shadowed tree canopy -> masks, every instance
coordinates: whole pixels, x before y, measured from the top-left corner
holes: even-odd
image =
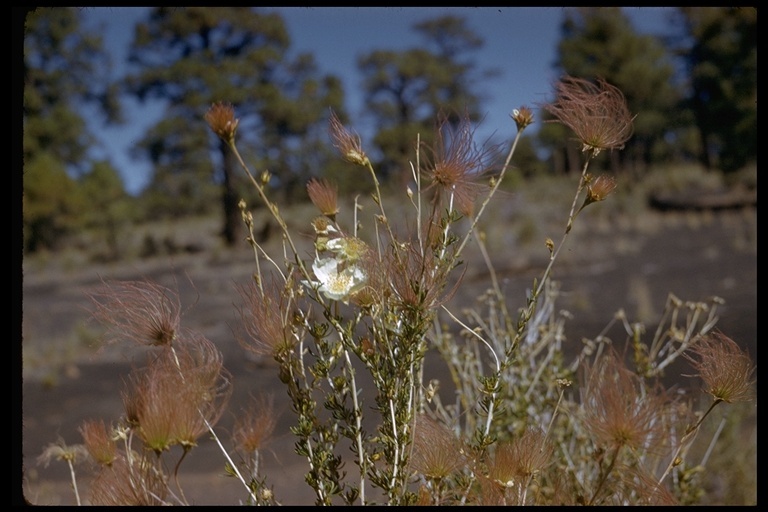
[[[115,168],[107,161],[95,161],[91,170],[80,179],[80,192],[85,205],[83,219],[84,225],[101,233],[106,245],[99,257],[109,260],[115,260],[121,258],[122,241],[119,230],[133,219],[132,202],[125,190],[123,181]]]
[[[700,160],[706,168],[718,167],[726,172],[737,170],[757,157],[757,11],[754,7],[687,7],[679,9],[678,19],[685,28],[684,39],[676,45],[684,60],[689,79],[686,106],[692,111],[699,134],[701,146]]]
[[[478,70],[471,54],[482,47],[483,40],[469,28],[463,18],[446,16],[417,23],[412,28],[424,38],[423,46],[402,51],[376,50],[360,58],[358,65],[363,74],[367,109],[379,130],[373,139],[384,157],[377,167],[387,176],[397,169],[406,172],[408,160],[413,158],[416,137],[419,133],[423,142],[430,143],[437,115],[442,110],[454,124],[466,113],[472,121],[480,120],[482,96],[476,91],[479,82],[496,74],[495,70]]]
[[[118,121],[120,113],[115,88],[109,85],[109,60],[98,33],[85,30],[80,23],[79,10],[71,8],[38,8],[28,13],[25,21],[24,44],[23,146],[24,171],[23,186],[24,191],[23,208],[25,248],[29,250],[56,246],[61,237],[80,223],[83,204],[79,202],[77,178],[88,172],[92,164],[88,151],[96,142],[80,112],[84,105],[95,107],[90,111],[106,116],[107,121]]]
[[[639,34],[619,7],[567,8],[561,28],[562,37],[558,45],[558,59],[555,66],[564,74],[591,80],[601,78],[620,89],[624,94],[631,112],[637,116],[634,122],[634,135],[628,142],[625,151],[611,153],[611,166],[616,167],[626,167],[642,170],[655,159],[661,158],[668,154],[670,148],[665,148],[664,136],[675,127],[672,109],[680,99],[680,92],[673,82],[674,69],[671,58],[661,41],[653,36]],[[553,140],[562,136],[554,137],[549,131],[560,131],[557,125],[547,124],[542,129],[542,140]],[[573,161],[574,152],[570,151],[571,166],[579,163]],[[563,151],[564,147],[561,142],[559,151]]]
[[[243,171],[236,166],[230,150],[209,131],[202,117],[213,102],[222,101],[232,104],[239,119],[238,146],[258,172],[268,168],[288,196],[330,153],[327,145],[327,116],[329,106],[338,109],[344,97],[340,81],[332,76],[319,76],[312,56],[300,55],[291,61],[288,56],[290,40],[282,18],[275,13],[263,13],[251,8],[207,8],[157,8],[137,27],[129,58],[136,71],[127,80],[127,89],[141,100],[161,100],[162,116],[139,144],[138,151],[148,156],[154,164],[155,173],[148,192],[157,213],[167,214],[211,211],[214,204],[222,204],[224,211],[224,238],[230,244],[237,242],[241,219],[236,203],[251,190],[243,181]]]
[[[78,10],[70,8],[38,8],[27,15],[25,27],[24,50],[24,159],[44,151],[51,152],[67,166],[82,172],[87,150],[95,142],[77,108],[87,103],[94,104],[111,121],[119,120],[119,108],[115,89],[108,82],[110,62],[99,34],[86,31],[81,27]]]

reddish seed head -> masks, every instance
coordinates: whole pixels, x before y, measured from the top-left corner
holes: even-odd
[[[370,164],[369,160],[362,148],[360,137],[354,133],[345,128],[335,113],[331,111],[329,122],[329,133],[334,145],[339,151],[344,159],[357,165],[366,166]]]
[[[590,151],[596,156],[600,151],[610,149],[622,149],[633,133],[633,125],[634,117],[630,113],[622,92],[616,87],[599,78],[596,84],[584,79],[566,76],[556,84],[556,99],[553,103],[544,105],[545,109],[559,121],[573,130],[583,146],[583,151]]]
[[[91,456],[97,463],[109,466],[113,463],[116,458],[117,449],[110,432],[103,421],[90,420],[83,423],[79,429],[84,441],[85,446]]]
[[[292,337],[289,319],[293,317],[291,312],[286,310],[289,300],[283,294],[283,290],[277,282],[272,281],[263,283],[263,288],[259,288],[254,282],[247,287],[240,287],[240,293],[245,303],[239,308],[245,330],[248,335],[248,339],[238,338],[239,343],[247,350],[259,356],[278,356],[282,351],[290,349],[292,345]]]
[[[666,396],[660,391],[654,394],[654,390],[642,389],[642,379],[627,369],[615,354],[604,355],[594,366],[587,370],[588,380],[582,397],[585,424],[600,446],[613,448],[627,446],[633,449],[641,449],[646,443],[655,444],[663,428],[663,416],[667,403]]]
[[[474,203],[479,191],[477,180],[487,172],[487,161],[493,153],[492,149],[482,149],[475,146],[473,139],[474,133],[469,119],[466,115],[457,126],[452,126],[447,117],[442,116],[439,122],[434,146],[431,150],[431,160],[426,169],[426,176],[430,183],[426,190],[434,190],[434,201],[452,200],[454,209],[469,217],[474,209]]]
[[[168,494],[168,477],[164,474],[163,469],[148,456],[140,453],[133,453],[131,457],[119,457],[112,466],[102,468],[91,484],[89,502],[93,505],[118,506],[158,506],[167,505],[166,498]]]
[[[494,453],[488,463],[488,478],[502,488],[515,487],[521,488],[527,485],[527,480],[550,464],[553,453],[553,448],[551,444],[546,438],[544,432],[536,428],[529,428],[521,435],[516,437],[510,441],[498,444]]]
[[[685,355],[691,362],[704,382],[706,391],[717,401],[734,402],[751,400],[753,393],[752,386],[753,382],[752,377],[755,368],[748,354],[742,350],[734,341],[720,332],[714,332],[700,339],[691,349],[692,355]]]
[[[152,359],[147,368],[140,372],[135,372],[130,375],[131,386],[124,396],[127,417],[136,429],[145,445],[158,454],[176,444],[188,449],[195,445],[198,437],[208,430],[208,426],[216,423],[222,414],[232,390],[229,375],[223,367],[222,355],[211,342],[199,335],[188,334],[184,336],[174,348],[165,348],[163,352]]]
[[[234,110],[231,104],[224,102],[218,102],[213,104],[205,114],[205,119],[214,133],[226,142],[230,143],[234,141],[235,135],[239,120],[235,118]]]
[[[112,334],[112,340],[129,340],[143,345],[158,346],[169,346],[176,337],[180,322],[181,310],[178,294],[163,286],[149,281],[126,281],[122,282],[105,282],[100,290],[91,294],[91,298],[95,306],[94,317],[109,327]]]
[[[337,200],[338,200],[338,193],[337,188],[324,179],[311,178],[307,185],[307,191],[311,201],[318,209],[321,213],[333,221],[339,211]]]
[[[432,479],[442,479],[465,466],[466,461],[462,444],[458,438],[445,426],[426,416],[420,416],[415,423],[413,438],[413,449],[411,463],[414,470]]]
[[[591,182],[588,186],[587,201],[590,202],[597,202],[603,200],[614,191],[617,185],[615,178],[605,175],[600,175]]]
[[[272,395],[262,394],[252,400],[248,407],[236,418],[235,423],[233,436],[235,444],[247,453],[251,453],[260,449],[268,438],[272,435],[276,426],[277,420],[274,410],[274,399]]]

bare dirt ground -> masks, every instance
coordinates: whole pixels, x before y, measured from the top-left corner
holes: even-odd
[[[192,307],[182,320],[187,327],[199,330],[220,347],[228,370],[233,374],[234,390],[228,411],[216,427],[226,442],[235,415],[251,392],[274,391],[281,414],[276,436],[265,455],[262,468],[281,503],[289,505],[312,504],[315,497],[303,480],[306,464],[293,451],[293,440],[288,429],[292,419],[288,404],[279,402],[286,392],[280,387],[273,363],[248,360],[232,334],[238,323],[235,305],[239,300],[234,283],[246,283],[254,265],[246,250],[229,253],[206,253],[119,265],[106,265],[64,270],[54,266],[24,261],[23,299],[22,440],[23,496],[29,503],[43,505],[74,504],[67,465],[54,461],[46,468],[35,461],[46,445],[60,438],[71,444],[82,442],[77,428],[84,419],[118,420],[122,411],[120,392],[135,353],[112,348],[97,352],[93,325],[86,323],[89,315],[86,293],[98,286],[100,277],[134,279],[147,276],[179,290],[184,305]],[[723,298],[718,327],[756,357],[757,311],[757,240],[756,207],[736,211],[662,214],[650,211],[642,229],[631,223],[623,226],[618,219],[603,219],[603,227],[574,232],[575,243],[565,251],[553,277],[562,283],[561,306],[574,315],[566,330],[569,342],[577,346],[583,337],[595,337],[621,307],[630,318],[655,326],[670,291],[683,300],[703,301],[714,295]],[[246,497],[238,481],[223,475],[224,460],[211,440],[201,439],[200,445],[183,464],[181,481],[190,502],[197,504],[237,504]],[[544,269],[545,258],[523,257],[513,248],[491,250],[496,267],[511,304],[522,305],[525,291]],[[487,286],[487,274],[474,270],[466,274],[458,300],[471,300]],[[78,470],[80,494],[87,498],[87,471]]]

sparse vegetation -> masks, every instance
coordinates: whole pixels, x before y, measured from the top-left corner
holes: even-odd
[[[203,442],[215,443],[222,458],[211,461],[243,485],[231,503],[268,505],[284,503],[289,497],[277,495],[260,462],[266,440],[275,433],[274,403],[289,400],[296,454],[306,461],[305,483],[313,490],[316,505],[594,505],[693,504],[706,502],[707,456],[692,458],[701,443],[713,447],[726,430],[711,432],[706,421],[716,412],[753,398],[755,364],[731,338],[715,329],[721,300],[687,301],[670,294],[657,326],[636,322],[620,310],[574,355],[562,346],[570,315],[558,309],[559,287],[551,275],[565,247],[576,251],[589,230],[592,204],[610,200],[619,183],[611,176],[590,174],[590,164],[606,152],[619,151],[631,135],[633,119],[619,90],[607,83],[566,78],[558,84],[556,101],[544,108],[581,138],[583,165],[568,205],[538,205],[565,213],[559,239],[540,240],[550,256],[529,289],[513,291],[525,299],[519,310],[508,306],[510,291],[501,288],[481,220],[497,197],[525,129],[534,121],[532,111],[524,106],[511,113],[517,132],[501,161],[493,148],[476,146],[468,117],[454,125],[439,119],[432,146],[416,145],[409,185],[402,191],[408,210],[395,212],[381,192],[378,176],[361,139],[331,114],[331,139],[352,172],[373,182],[371,200],[340,201],[332,181],[310,180],[307,192],[318,213],[306,227],[296,228],[269,194],[270,172],[250,168],[239,155],[236,112],[228,103],[213,104],[205,119],[234,155],[282,239],[282,251],[268,251],[258,238],[251,204],[239,204],[254,262],[253,280],[239,285],[241,328],[235,335],[244,350],[257,357],[273,359],[285,396],[254,396],[252,408],[243,411],[229,439],[215,428],[234,386],[217,347],[200,333],[187,328],[178,292],[153,281],[108,281],[93,295],[95,316],[107,326],[110,341],[139,347],[148,360],[132,372],[122,396],[124,414],[119,418],[83,422],[83,446],[58,443],[43,450],[42,462],[58,458],[68,463],[78,504],[190,504],[178,479],[186,457]],[[456,309],[452,300],[460,292],[470,246],[479,254],[489,278],[487,289],[474,304]],[[687,373],[701,378],[708,401],[664,386],[663,376],[687,361]],[[88,493],[78,488],[75,466],[87,453],[97,464]],[[427,355],[438,356],[451,382],[439,382],[424,363]],[[305,232],[315,233],[309,258],[300,238]],[[624,339],[611,339],[606,334],[612,326],[620,326]],[[537,234],[523,221],[520,236],[536,239]]]

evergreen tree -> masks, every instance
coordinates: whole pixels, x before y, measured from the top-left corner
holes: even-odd
[[[283,21],[278,14],[261,13],[251,8],[201,8],[156,8],[137,29],[129,57],[137,71],[128,79],[128,90],[142,100],[152,99],[164,101],[164,116],[140,142],[139,151],[148,155],[154,165],[155,173],[148,192],[158,213],[186,213],[210,211],[215,204],[222,204],[224,212],[223,236],[228,244],[238,242],[241,219],[237,204],[245,188],[237,186],[242,175],[227,147],[209,132],[202,117],[213,102],[224,101],[232,104],[241,123],[237,138],[253,137],[238,145],[242,148],[257,148],[256,167],[271,171],[282,188],[290,195],[323,158],[318,140],[328,141],[325,121],[329,106],[338,109],[343,97],[340,82],[332,76],[319,76],[311,56],[301,55],[291,62],[287,57],[290,41]]]
[[[24,249],[28,252],[34,252],[43,249],[57,249],[63,237],[77,227],[79,223],[82,204],[77,196],[77,183],[67,172],[64,163],[50,152],[41,152],[25,160],[23,171],[23,196],[22,200]]]
[[[79,201],[76,178],[89,170],[92,164],[88,154],[89,149],[95,142],[80,112],[84,105],[93,105],[111,121],[119,120],[119,111],[115,89],[109,85],[109,60],[103,49],[100,35],[84,30],[80,22],[80,11],[72,8],[38,8],[28,13],[25,24],[24,41],[23,152],[23,209],[24,245],[26,250],[32,251],[45,247],[54,248],[63,236],[79,225],[83,204]]]
[[[684,27],[683,39],[676,47],[684,59],[689,80],[689,90],[685,104],[693,113],[701,143],[700,161],[707,168],[718,167],[726,172],[737,170],[757,157],[757,11],[755,7],[686,7],[679,9],[679,19]]]
[[[91,170],[79,179],[80,196],[83,202],[84,216],[83,220],[85,225],[94,229],[102,234],[106,243],[106,250],[102,256],[108,260],[115,260],[121,257],[120,228],[134,219],[131,210],[133,201],[125,191],[124,184],[117,170],[107,161],[96,161],[93,165]]]
[[[634,122],[634,135],[628,143],[625,151],[611,153],[611,166],[616,167],[629,167],[642,170],[655,160],[663,158],[669,154],[669,148],[665,148],[665,135],[673,131],[677,126],[673,109],[680,97],[679,88],[673,83],[674,69],[671,57],[660,40],[652,36],[639,34],[632,26],[628,18],[620,8],[616,7],[567,8],[561,29],[562,37],[558,45],[558,59],[555,66],[564,74],[591,80],[601,78],[620,89],[624,93],[631,112],[637,116]]]
[[[474,122],[480,118],[481,96],[475,92],[478,81],[494,75],[494,70],[477,70],[471,54],[482,46],[483,40],[467,27],[464,19],[452,15],[415,23],[413,29],[423,37],[424,46],[403,51],[377,50],[362,57],[357,65],[363,74],[367,108],[378,128],[374,142],[382,152],[383,160],[377,167],[386,175],[397,169],[410,176],[407,163],[413,156],[417,133],[423,142],[430,143],[438,113],[443,112],[453,124],[466,114]]]

